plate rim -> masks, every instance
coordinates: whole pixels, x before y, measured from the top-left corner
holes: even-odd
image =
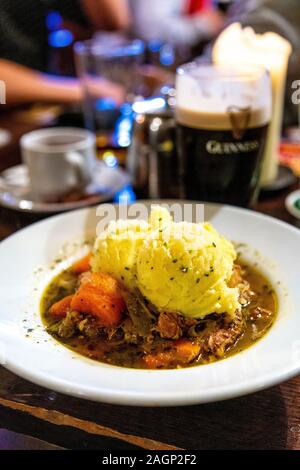
[[[183,204],[183,203],[204,204],[205,206],[228,209],[237,212],[247,213],[258,218],[271,220],[275,224],[286,227],[290,231],[298,234],[300,229],[285,221],[270,215],[250,209],[227,204],[222,204],[185,199],[148,199],[139,199],[132,203],[128,204],[128,206],[138,203],[143,203],[147,205],[170,204],[178,203]],[[92,210],[96,210],[96,206],[86,206],[64,212],[53,214],[44,219],[36,221],[18,230],[0,241],[0,245],[1,245],[12,238],[19,235],[19,233],[29,230],[34,226],[45,224],[50,220],[57,219],[71,215],[76,212],[82,212]],[[118,203],[110,203],[111,205],[118,206]],[[97,205],[106,204],[106,201]]]
[[[95,402],[126,406],[157,407],[189,406],[198,404],[215,403],[229,400],[259,392],[277,385],[284,382],[292,379],[300,374],[300,364],[292,367],[284,373],[279,372],[275,375],[262,379],[251,381],[251,386],[247,382],[243,385],[237,384],[234,387],[230,384],[218,390],[209,391],[205,389],[205,395],[201,396],[201,394],[194,391],[190,393],[186,391],[179,393],[175,391],[171,393],[162,391],[156,392],[139,392],[115,390],[110,389],[103,391],[96,388],[84,385],[79,389],[74,388],[73,383],[69,381],[50,377],[44,377],[44,374],[37,374],[30,372],[15,364],[10,364],[8,360],[3,367],[20,377],[42,387],[62,394]],[[150,370],[121,368],[136,372],[146,372],[150,375],[162,372],[174,373],[174,369],[167,370]],[[177,373],[184,372],[188,368],[178,369]],[[224,361],[228,361],[230,357],[215,363],[220,364]],[[210,364],[197,366],[200,367],[208,367]]]

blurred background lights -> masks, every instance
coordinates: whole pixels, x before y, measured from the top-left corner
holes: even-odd
[[[174,63],[175,59],[175,57],[174,48],[171,46],[167,44],[160,49],[160,63],[165,66],[170,66]]]
[[[61,29],[56,31],[52,31],[49,35],[48,40],[50,46],[56,48],[61,48],[66,47],[72,44],[74,39],[72,32],[66,29]]]
[[[162,46],[162,41],[154,39],[155,40],[150,40],[148,43],[148,48],[150,52],[154,53],[158,53],[160,50]]]
[[[153,110],[154,109],[163,109],[165,106],[165,101],[164,99],[160,97],[155,97],[157,98],[153,98],[142,101],[138,101],[133,104],[132,108],[135,113],[145,113]]]
[[[133,121],[132,123],[132,118],[125,115],[120,118],[116,125],[115,131],[115,135],[117,143],[120,147],[127,147],[130,145],[131,141],[131,132]]]
[[[106,165],[110,168],[114,168],[118,166],[118,160],[116,156],[110,151],[105,151],[103,155],[103,159]]]
[[[46,17],[46,25],[49,31],[55,31],[61,28],[62,27],[63,19],[60,13],[56,11],[50,11]]]
[[[115,195],[114,200],[114,202],[116,202],[120,204],[129,204],[135,201],[136,200],[136,196],[131,185],[129,185],[125,187]]]
[[[125,116],[128,116],[132,114],[132,107],[130,103],[126,103],[126,102],[121,105],[120,110],[121,114]]]
[[[117,107],[115,100],[111,98],[107,97],[103,97],[98,99],[97,99],[95,103],[95,108],[99,111],[108,111],[115,110]]]

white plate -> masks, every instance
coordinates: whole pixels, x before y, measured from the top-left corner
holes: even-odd
[[[245,257],[252,263],[256,263],[272,282],[279,298],[279,317],[267,335],[247,350],[229,358],[212,364],[177,370],[137,370],[112,366],[89,360],[63,347],[44,331],[39,314],[39,301],[44,288],[53,275],[84,253],[82,239],[94,234],[97,221],[95,209],[84,209],[53,217],[24,229],[0,244],[0,259],[2,268],[0,274],[0,353],[2,364],[17,374],[33,382],[60,392],[93,400],[128,405],[160,406],[183,405],[209,402],[231,398],[263,389],[288,379],[300,373],[300,272],[299,259],[300,231],[276,220],[253,212],[229,207],[206,205],[205,215],[227,238],[251,245],[243,249]],[[57,260],[62,254],[65,259]]]

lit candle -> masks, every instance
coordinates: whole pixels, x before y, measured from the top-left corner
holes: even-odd
[[[285,86],[288,63],[292,48],[290,43],[276,33],[270,32],[260,35],[255,33],[253,29],[249,27],[243,29],[239,23],[234,23],[222,32],[215,43],[213,50],[213,63],[220,64],[234,65],[238,64],[262,66],[267,68],[271,75],[273,91],[273,112],[266,145],[262,171],[261,184],[265,185],[273,182],[277,178],[278,164],[279,160],[278,155],[281,131],[283,112]]]

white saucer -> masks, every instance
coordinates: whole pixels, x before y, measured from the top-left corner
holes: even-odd
[[[1,173],[0,178],[0,205],[7,208],[25,212],[50,213],[61,212],[70,210],[108,201],[112,199],[117,193],[130,183],[130,177],[126,172],[119,168],[110,168],[103,162],[99,161],[96,170],[93,175],[93,180],[86,190],[87,197],[78,201],[55,203],[49,203],[34,201],[30,192],[30,183],[26,166],[21,164],[10,168]]]

